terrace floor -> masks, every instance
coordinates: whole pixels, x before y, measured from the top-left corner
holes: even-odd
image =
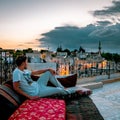
[[[120,81],[116,82],[110,83],[103,85],[103,87],[96,89],[93,90],[93,94],[90,96],[92,100],[93,100],[99,111],[105,120],[120,120]]]

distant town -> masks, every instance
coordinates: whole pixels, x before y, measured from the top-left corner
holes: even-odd
[[[56,52],[50,51],[49,49],[47,50],[43,50],[37,51],[39,50],[34,50],[31,48],[20,50],[8,49],[4,49],[0,48],[0,83],[1,83],[6,80],[11,79],[13,70],[16,66],[15,65],[15,60],[18,55],[26,55],[28,58],[28,68],[32,70],[33,69],[53,68],[57,73],[59,75],[67,75],[77,73],[77,76],[78,78],[95,76],[100,75],[108,75],[108,78],[110,78],[110,74],[118,72],[120,72],[120,55],[116,53],[101,53],[101,48],[102,50],[101,43],[100,41],[98,44],[98,51],[94,52],[87,52],[81,45],[79,48],[72,51],[68,50],[70,49],[64,49],[64,51],[61,45],[60,45],[57,47]]]

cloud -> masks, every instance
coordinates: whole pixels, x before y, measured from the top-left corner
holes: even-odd
[[[98,49],[98,44],[100,40],[102,44],[102,51],[113,52],[120,53],[120,47],[119,49],[120,41],[120,1],[116,0],[118,1],[113,0],[115,1],[112,1],[112,5],[110,6],[104,7],[104,8],[100,10],[96,10],[91,12],[93,16],[99,18],[99,20],[94,24],[90,24],[84,27],[71,26],[69,25],[57,27],[50,31],[42,34],[43,38],[37,40],[40,42],[40,47],[48,47],[49,45],[49,48],[56,50],[59,45],[62,45],[62,48],[65,49],[67,48],[71,50],[74,49],[79,49],[80,46],[89,51],[90,50],[97,51]]]
[[[74,26],[66,26],[56,27],[55,29],[41,35],[43,35],[43,38],[39,40],[40,42],[41,44],[41,41],[44,45],[48,46],[47,45],[51,46],[51,45],[55,47],[53,48],[56,48],[61,44],[63,48],[68,48],[73,49],[78,48],[82,45],[84,45],[84,44],[89,42],[90,43],[88,39],[87,41],[88,37],[88,36],[91,30],[94,30],[95,25],[94,27],[94,25],[91,25],[87,26],[87,28],[81,28]]]
[[[79,49],[80,46],[87,50],[92,50],[90,49],[97,51],[98,49],[98,42],[101,41],[102,45],[102,50],[104,51],[109,50],[113,51],[118,52],[120,43],[120,24],[113,25],[105,27],[103,26],[98,26],[91,24],[85,27],[81,27],[81,28],[74,26],[65,26],[57,27],[54,29],[46,33],[44,33],[42,34],[43,38],[37,40],[43,45],[40,44],[40,47],[44,47],[43,46],[47,48],[49,46],[50,49],[52,49],[56,50],[59,45],[62,45],[63,49],[65,49],[67,48],[71,50],[75,49]]]
[[[25,42],[25,44],[34,44],[34,42]]]
[[[116,0],[112,1],[112,5],[110,6],[104,7],[104,9],[100,10],[93,11],[91,12],[93,15],[93,16],[104,19],[108,19],[115,23],[120,23],[120,1],[119,0],[115,1]]]
[[[21,47],[29,46],[31,48],[37,45],[37,43],[35,42],[22,42],[24,43],[20,43],[16,46]]]
[[[102,20],[104,21],[96,21],[96,25],[103,26],[108,26],[112,24],[112,22],[107,20]]]
[[[112,1],[113,5],[112,3],[112,6],[104,7],[104,9],[102,10],[97,10],[94,12],[93,13],[94,16],[99,16],[99,15],[103,16],[101,15],[105,16],[106,14],[106,16],[116,14],[118,13],[119,15],[120,11],[120,1]]]
[[[18,44],[18,46],[25,46],[22,44]]]
[[[103,38],[110,37],[117,36],[118,33],[119,35],[120,30],[117,28],[113,26],[109,26],[111,27],[102,27],[98,29],[95,30],[88,35],[91,36]],[[113,38],[112,37],[112,39],[113,39]]]

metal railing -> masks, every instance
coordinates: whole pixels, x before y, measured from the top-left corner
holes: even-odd
[[[0,84],[1,84],[5,81],[12,79],[12,71],[13,71],[15,67],[15,63],[14,60],[15,62],[13,55],[8,52],[9,51],[0,50]]]
[[[102,68],[100,68],[96,67],[98,66],[89,68],[83,67],[82,66],[82,70],[79,66],[80,65],[76,65],[74,66],[70,69],[70,73],[77,73],[77,77],[79,78],[90,77],[104,75],[108,75],[108,79],[110,79],[110,75],[115,73],[119,73],[120,71],[120,63],[115,64],[117,63],[111,61],[107,61],[107,64],[105,68],[100,67]],[[84,67],[84,64],[83,65]]]

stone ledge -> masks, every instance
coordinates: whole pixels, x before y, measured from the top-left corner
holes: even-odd
[[[81,86],[82,87],[90,89],[95,89],[103,87],[103,83],[101,82],[90,82],[92,83],[80,84]]]
[[[102,84],[105,84],[115,82],[120,81],[120,78],[115,78],[113,79],[109,79],[101,81],[104,83]]]

